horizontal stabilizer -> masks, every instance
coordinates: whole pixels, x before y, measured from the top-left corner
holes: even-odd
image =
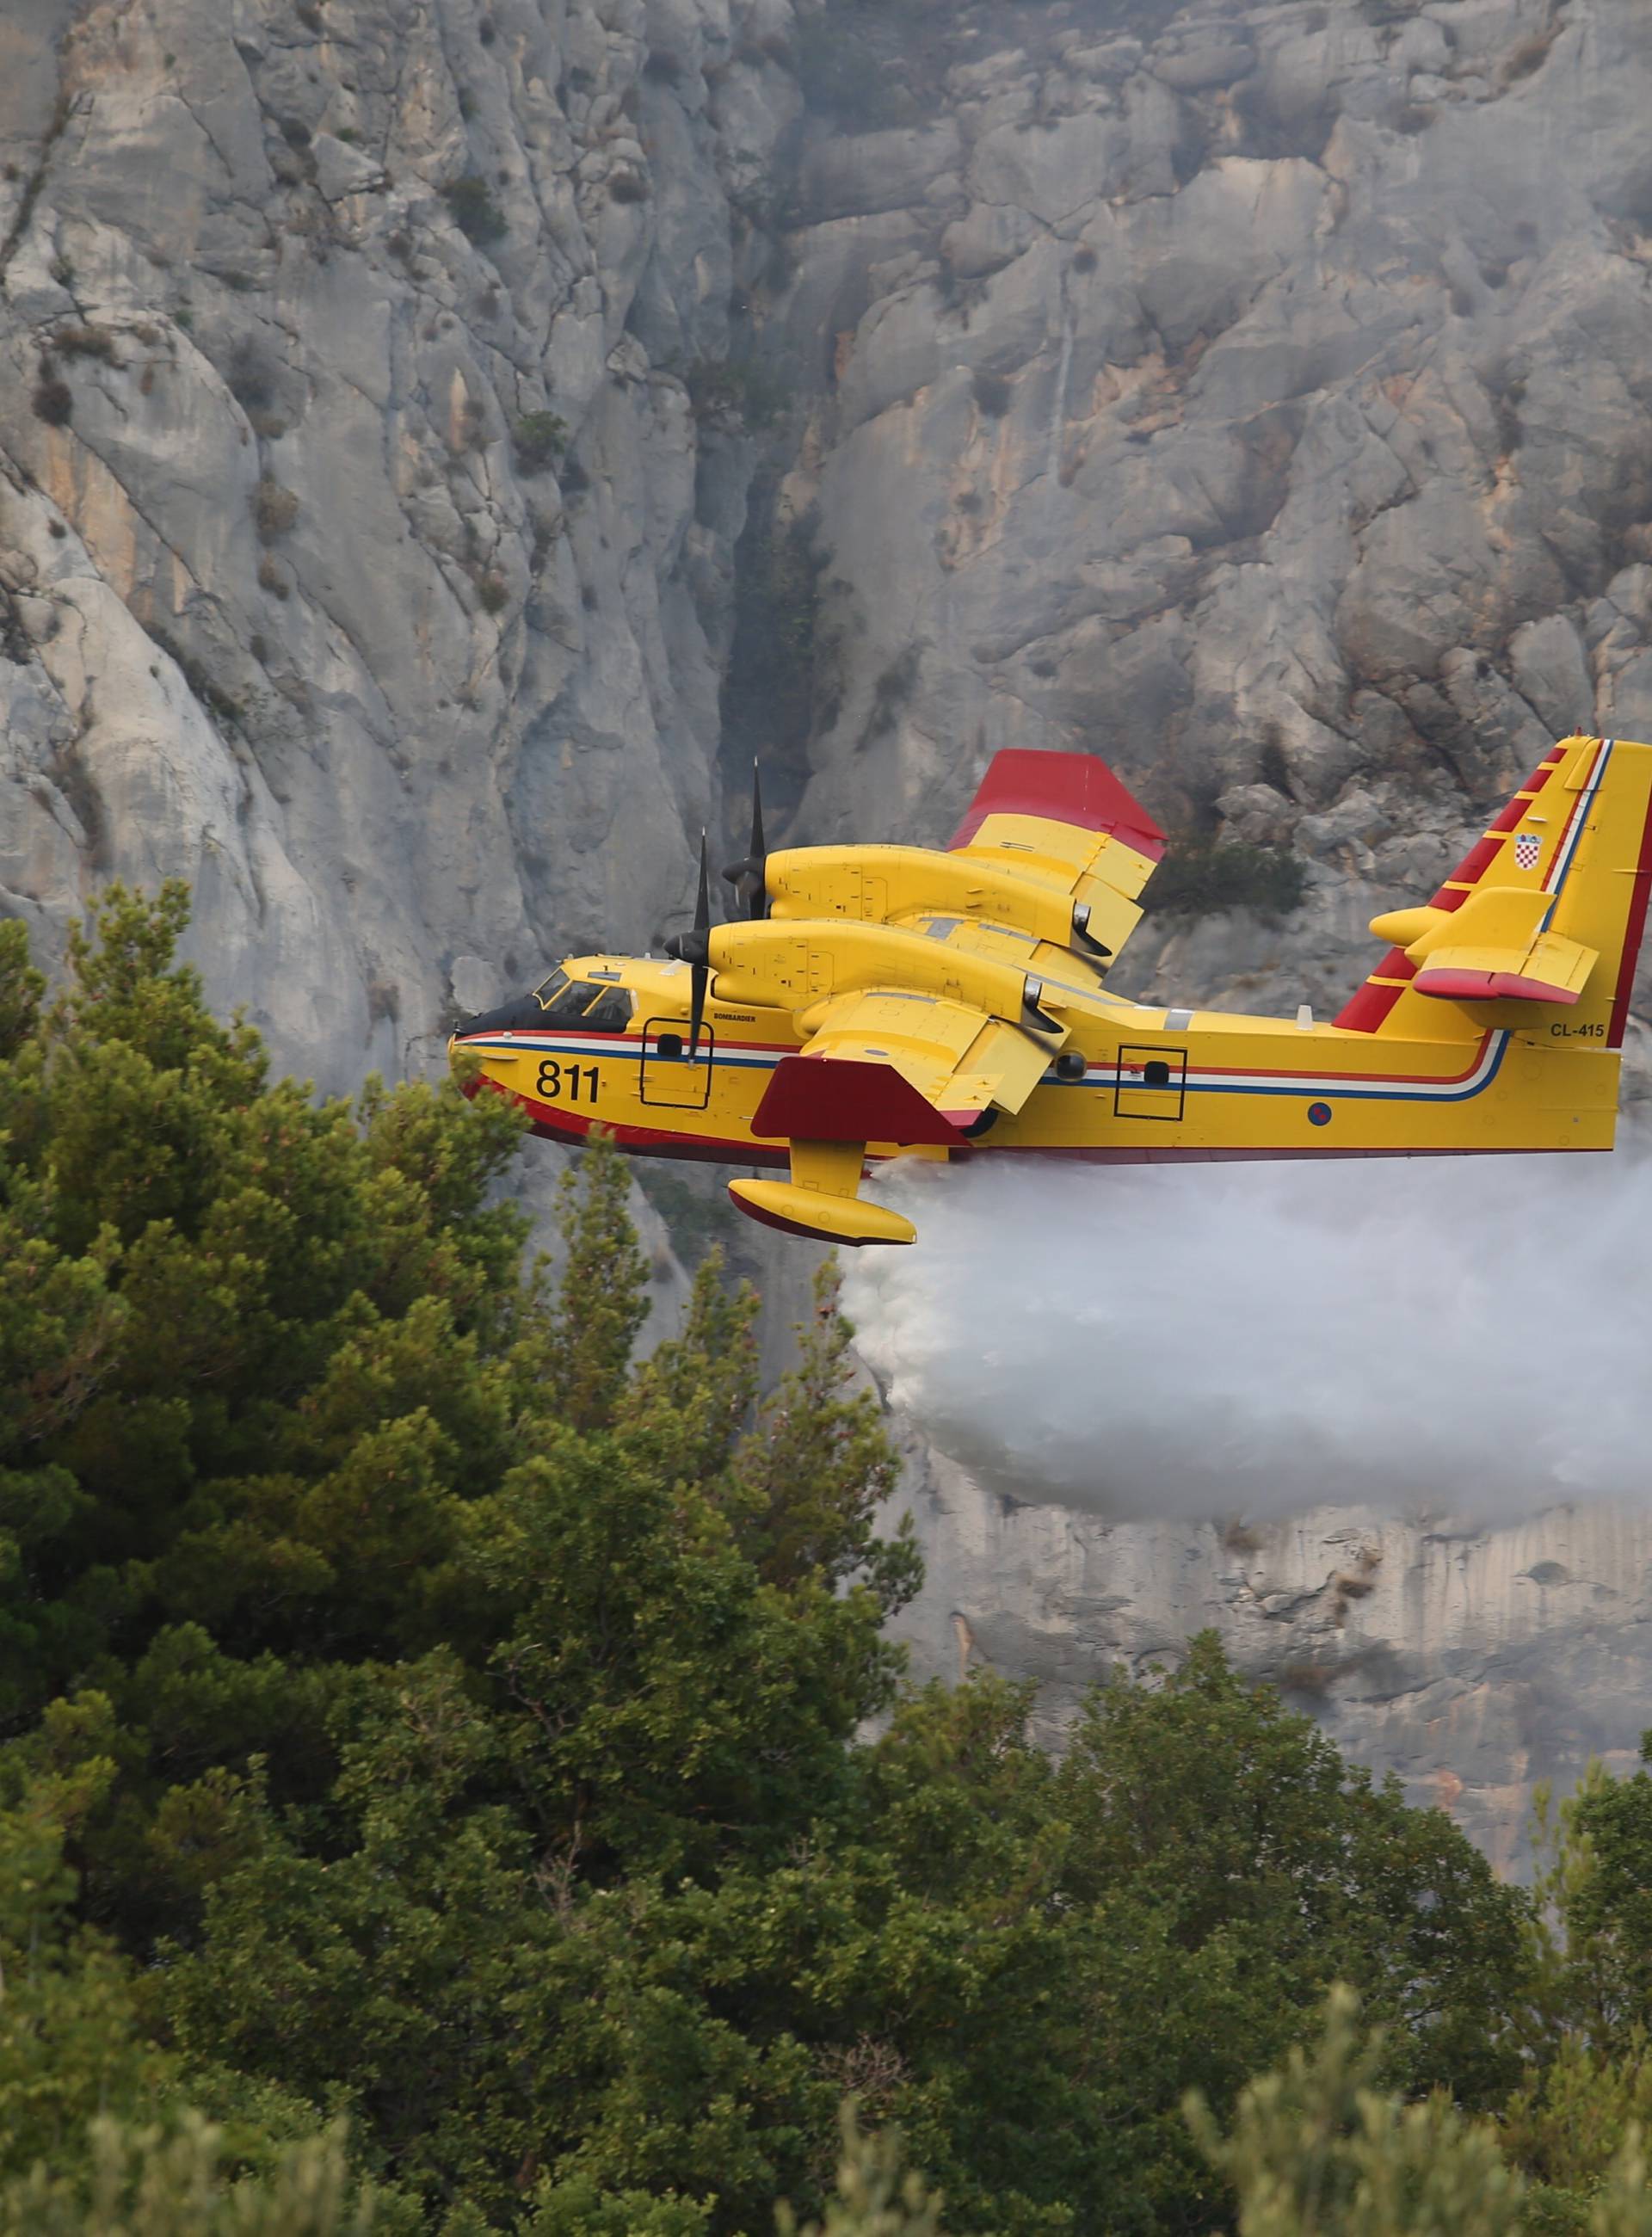
[[[1576,1004],[1597,959],[1597,951],[1561,936],[1544,934],[1524,951],[1456,946],[1443,947],[1431,953],[1412,982],[1419,993],[1458,1001],[1512,1000],[1569,1006]]]
[[[1541,888],[1485,886],[1471,891],[1455,910],[1436,905],[1374,919],[1372,932],[1395,940],[1417,971],[1412,984],[1419,994],[1457,1001],[1511,1000],[1569,1006],[1576,1004],[1598,958],[1597,951],[1575,940],[1540,929],[1554,907],[1554,897]]]

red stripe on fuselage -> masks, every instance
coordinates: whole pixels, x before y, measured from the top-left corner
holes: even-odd
[[[1609,1048],[1621,1048],[1648,909],[1649,891],[1652,885],[1652,801],[1649,802],[1625,926],[1624,937],[1607,1039]]]
[[[1333,1021],[1337,1027],[1373,1033],[1385,1020],[1404,989],[1402,986],[1378,984],[1383,980],[1411,980],[1415,968],[1401,949],[1391,948],[1371,975],[1354,993]]]

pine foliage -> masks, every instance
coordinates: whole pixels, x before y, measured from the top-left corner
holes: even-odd
[[[899,1471],[824,1272],[790,1375],[759,1392],[750,1297],[703,1265],[678,1336],[635,1363],[647,1290],[618,1158],[598,1142],[566,1187],[558,1273],[529,1264],[506,1182],[519,1127],[500,1099],[375,1082],[348,1103],[271,1076],[256,1033],[213,1018],[178,951],[188,896],[175,885],[149,898],[110,888],[50,1000],[15,927],[0,925],[0,2234],[519,2237],[730,2237],[774,2226],[895,2237],[960,2233],[1365,2237],[1485,2227],[1515,2201],[1530,2232],[1647,2237],[1641,2136],[1648,2106],[1652,1780],[1598,1781],[1576,1804],[1536,1904],[1502,1884],[1442,1813],[1411,1809],[1199,1638],[1177,1672],[1099,1687],[1055,1762],[1029,1736],[1032,1692],[991,1676],[913,1692],[886,1626],[920,1580],[909,1527],[889,1527]],[[1349,1981],[1383,2033],[1367,2044],[1339,2003],[1316,2051],[1325,1995]]]

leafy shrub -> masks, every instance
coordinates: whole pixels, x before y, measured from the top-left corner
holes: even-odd
[[[519,463],[528,472],[541,472],[553,465],[564,452],[572,433],[566,420],[552,410],[526,412],[515,421],[513,440]]]
[[[617,203],[635,204],[646,201],[649,196],[649,185],[638,172],[628,167],[621,167],[612,173],[608,182],[609,199]]]
[[[975,375],[972,385],[975,399],[982,413],[989,417],[1002,417],[1009,408],[1013,393],[1010,381],[1004,376],[979,370]]]
[[[232,348],[225,374],[226,384],[237,401],[248,408],[265,408],[274,405],[275,394],[274,370],[263,348],[254,336],[248,334],[240,337]]]
[[[261,477],[252,497],[252,507],[260,540],[268,544],[291,530],[297,518],[300,507],[297,495],[268,476]]]
[[[110,364],[116,363],[116,338],[109,330],[87,324],[80,324],[57,329],[52,335],[52,347],[62,355],[92,357]]]
[[[1142,896],[1143,908],[1156,914],[1203,914],[1246,907],[1272,921],[1288,914],[1301,905],[1306,891],[1305,870],[1299,858],[1285,849],[1186,837],[1172,843]]]
[[[757,505],[737,553],[734,638],[724,696],[724,727],[733,749],[744,756],[765,749],[789,752],[807,742],[817,712],[816,673],[823,650],[822,582],[830,555],[816,551],[810,526],[806,521],[764,522]]]
[[[493,614],[503,610],[509,600],[508,584],[499,572],[489,572],[480,576],[477,585],[479,602],[486,611]]]
[[[506,221],[485,180],[476,174],[465,174],[441,190],[456,224],[473,245],[483,246],[504,237],[507,230]]]
[[[192,2111],[185,2111],[172,2135],[159,2126],[129,2124],[104,2115],[90,2124],[89,2182],[74,2176],[55,2180],[43,2168],[0,2186],[0,2237],[353,2237],[391,2230],[369,2191],[359,2191],[347,2165],[343,2125],[278,2151],[269,2175],[250,2178],[238,2173],[224,2132]]]
[[[1226,2137],[1199,2093],[1191,2093],[1186,2112],[1202,2148],[1239,2194],[1241,2228],[1279,2237],[1413,2237],[1422,2231],[1450,2231],[1453,2237],[1509,2237],[1517,2226],[1524,2182],[1503,2161],[1496,2129],[1488,2122],[1469,2121],[1443,2098],[1407,2106],[1398,2095],[1380,2092],[1383,2046],[1379,2036],[1366,2040],[1357,2027],[1358,1997],[1345,1987],[1332,1992],[1321,2042],[1314,2050],[1292,2049],[1282,2069],[1250,2084],[1239,2096],[1230,2135]]]
[[[790,406],[792,393],[788,386],[757,365],[734,360],[704,358],[694,360],[681,372],[694,418],[702,424],[725,425],[738,422],[757,429],[769,426]]]
[[[874,689],[873,700],[864,742],[869,742],[894,730],[901,708],[910,700],[917,682],[920,661],[920,648],[915,644],[907,646],[879,675]]]
[[[31,405],[36,416],[50,426],[64,426],[69,423],[73,408],[72,393],[66,383],[54,373],[43,368],[42,375],[32,393]]]

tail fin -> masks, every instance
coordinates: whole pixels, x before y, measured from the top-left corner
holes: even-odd
[[[1442,1001],[1462,1005],[1477,1026],[1564,1014],[1569,1033],[1597,1046],[1621,1047],[1652,880],[1652,745],[1577,736],[1556,746],[1426,906],[1373,919],[1371,931],[1392,945],[1335,1021],[1339,1027],[1393,1036],[1440,1037]]]

